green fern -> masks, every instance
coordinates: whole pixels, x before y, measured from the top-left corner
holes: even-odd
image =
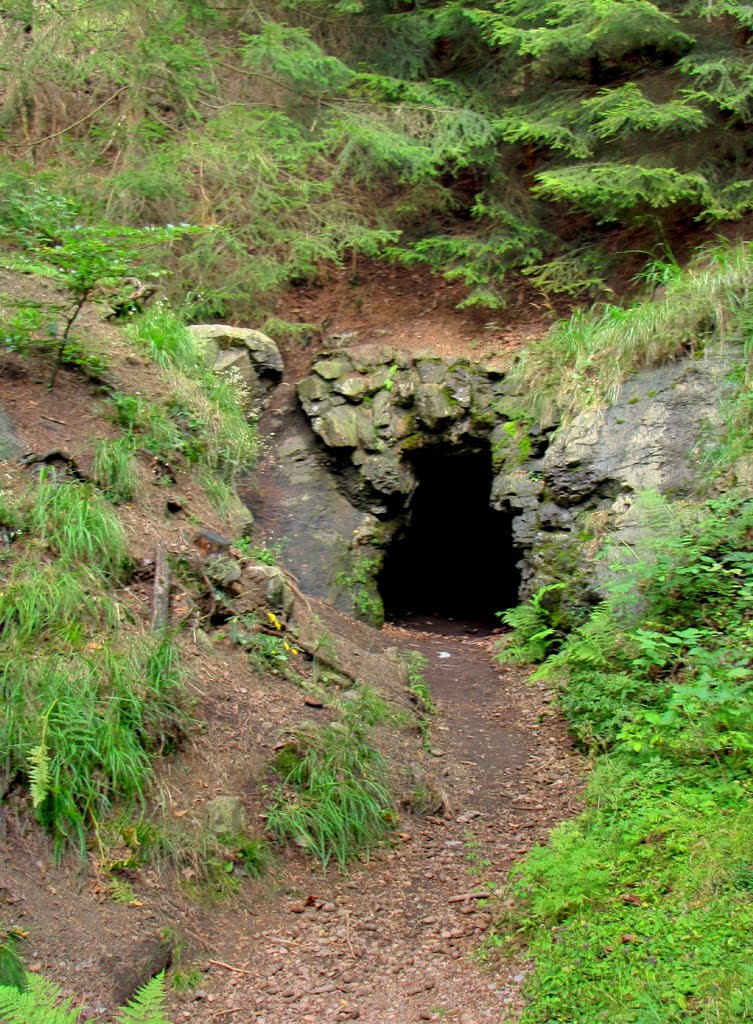
[[[18,939],[16,934],[0,932],[0,987],[14,987],[20,991],[24,989],[26,982],[26,976],[23,963],[18,950]]]
[[[40,808],[51,791],[51,783],[50,760],[46,742],[47,729],[50,714],[55,705],[56,700],[48,709],[43,718],[42,733],[39,744],[33,747],[28,753],[30,790],[34,809]]]
[[[72,998],[61,1000],[61,990],[57,985],[37,975],[28,974],[25,990],[21,991],[14,987],[0,987],[0,1024],[75,1024],[80,1019],[81,1009],[71,1009]]]
[[[548,595],[564,588],[564,583],[555,583],[540,588],[527,603],[498,614],[504,624],[512,628],[513,633],[495,655],[496,660],[502,664],[529,664],[543,661],[549,653],[559,634],[552,624],[551,614],[544,604]]]
[[[82,1008],[72,1008],[72,998],[62,999],[60,986],[35,974],[29,974],[26,979],[27,985],[23,992],[14,987],[0,986],[0,1024],[76,1024],[80,1019]],[[125,1024],[170,1024],[165,1012],[164,978],[161,973],[139,990],[128,1005],[120,1011],[120,1020]]]
[[[152,979],[136,993],[128,1005],[120,1011],[120,1019],[123,1024],[169,1024],[165,1011],[164,975],[161,973]]]
[[[29,766],[30,791],[34,808],[38,808],[44,801],[50,792],[50,763],[48,751],[44,741],[31,749],[28,754]]]

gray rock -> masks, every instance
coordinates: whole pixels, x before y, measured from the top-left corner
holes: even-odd
[[[348,398],[355,399],[359,399],[369,392],[369,381],[367,377],[361,376],[349,376],[344,378],[336,380],[334,384],[334,390]]]
[[[22,444],[16,432],[15,426],[9,415],[0,407],[0,461],[9,461],[19,457],[24,449]]]
[[[307,403],[318,402],[322,400],[328,395],[329,391],[328,385],[322,377],[312,375],[302,380],[297,387],[298,394],[304,407],[308,410]]]
[[[457,409],[452,403],[447,393],[441,385],[434,383],[422,383],[416,388],[415,403],[416,415],[430,430],[434,430],[456,417]]]
[[[262,332],[253,329],[219,325],[193,325],[186,328],[204,349],[207,366],[212,367],[222,351],[235,348],[245,348],[248,352],[251,361],[258,372],[280,380],[284,370],[283,360],[275,342]]]
[[[238,835],[244,833],[247,823],[247,815],[242,801],[239,797],[229,796],[219,796],[209,801],[205,807],[205,822],[208,829],[214,834],[219,836],[226,834]]]
[[[357,451],[353,457],[353,464],[358,466],[362,475],[372,486],[376,491],[386,494],[408,494],[412,492],[416,485],[415,475],[401,459],[399,455],[393,452],[371,455],[364,455]]]
[[[227,587],[241,579],[242,571],[242,567],[240,563],[231,557],[219,555],[208,559],[206,565],[206,574],[211,581],[222,587]]]
[[[350,373],[352,369],[352,365],[348,359],[344,357],[332,357],[330,358],[317,360],[313,366],[313,371],[325,380],[335,380],[345,376]]]
[[[447,364],[440,357],[417,354],[416,361],[416,367],[418,374],[420,383],[424,384],[426,383],[437,384],[443,381],[447,370]]]
[[[268,525],[266,540],[286,539],[281,562],[296,575],[301,590],[308,595],[327,599],[344,612],[352,607],[351,597],[335,581],[352,548],[363,537],[370,537],[380,525],[376,518],[355,508],[338,487],[338,479],[328,469],[315,437],[300,414],[289,408],[278,425],[271,449],[272,457],[264,461],[257,471],[258,498],[248,497],[252,507]],[[265,589],[258,597],[268,600],[270,595]],[[347,406],[352,414],[356,407]]]
[[[320,417],[316,417],[312,422],[312,427],[328,447],[338,448],[345,447],[356,448],[359,443],[359,426],[358,411],[353,405],[342,405],[330,410]]]
[[[368,372],[375,367],[396,362],[398,354],[393,347],[373,344],[364,344],[348,351],[354,367],[361,372]],[[405,361],[405,355],[401,353],[401,361]]]
[[[246,390],[249,411],[255,414],[260,411],[269,392],[281,379],[284,369],[282,358],[274,341],[261,332],[252,329],[232,327],[224,325],[193,325],[187,328],[204,352],[205,365],[219,374],[238,377]]]
[[[244,348],[229,348],[219,353],[212,367],[213,371],[219,374],[236,378],[240,380],[248,391],[255,391],[258,385],[258,377],[253,368],[248,351]]]
[[[698,475],[690,457],[698,444],[703,422],[714,421],[730,366],[730,358],[708,355],[698,360],[687,359],[667,366],[644,370],[623,386],[615,404],[607,410],[588,410],[559,431],[543,459],[544,478],[553,499],[559,504],[577,504],[596,494],[614,498],[625,490],[655,489],[667,494],[679,496],[689,493]]]

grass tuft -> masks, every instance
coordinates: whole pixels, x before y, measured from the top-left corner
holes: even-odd
[[[132,501],[138,490],[138,478],[133,457],[134,443],[131,437],[114,440],[102,439],[96,443],[93,464],[93,473],[97,484],[107,498],[117,504]]]
[[[295,742],[284,749],[276,763],[283,782],[275,792],[267,814],[267,826],[278,840],[291,840],[319,859],[325,868],[334,859],[342,871],[346,870],[348,859],[367,852],[385,838],[395,819],[394,801],[386,781],[386,764],[380,753],[363,738],[360,730],[344,725],[334,724],[322,729],[314,728],[298,734]]]
[[[117,517],[102,498],[87,484],[59,482],[53,472],[47,472],[40,480],[28,517],[28,528],[35,538],[48,545],[63,563],[79,562],[110,575],[117,575],[127,563],[125,533]]]
[[[753,244],[744,243],[733,246],[725,244],[700,250],[684,273],[675,268],[662,276],[662,285],[651,297],[625,308],[608,304],[575,313],[570,319],[557,323],[541,341],[524,349],[510,376],[523,394],[533,395],[541,413],[548,415],[555,409],[570,417],[586,408],[614,402],[622,383],[635,371],[687,354],[702,352],[708,341],[741,341],[750,312],[753,277]],[[656,260],[652,262],[651,275],[657,276]]]

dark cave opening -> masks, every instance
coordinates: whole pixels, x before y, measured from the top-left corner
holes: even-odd
[[[520,556],[512,543],[512,515],[491,509],[489,501],[493,477],[489,447],[482,451],[462,452],[440,448],[415,453],[412,460],[418,483],[405,525],[397,534],[386,555],[378,585],[388,619],[408,619],[419,616],[474,622],[490,627],[499,624],[494,613],[517,604],[520,576],[516,563]]]

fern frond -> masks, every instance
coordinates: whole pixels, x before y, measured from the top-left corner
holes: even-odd
[[[43,803],[50,791],[50,760],[45,741],[30,749],[28,753],[30,788],[33,806],[36,810]]]
[[[80,1017],[81,1009],[70,1009],[71,999],[60,1000],[61,991],[58,985],[36,975],[30,973],[27,977],[27,988],[21,992],[17,988],[0,986],[0,1024],[76,1024]]]
[[[169,1024],[165,1011],[165,999],[164,974],[160,973],[154,977],[136,993],[128,1005],[120,1011],[120,1021],[124,1024]]]

